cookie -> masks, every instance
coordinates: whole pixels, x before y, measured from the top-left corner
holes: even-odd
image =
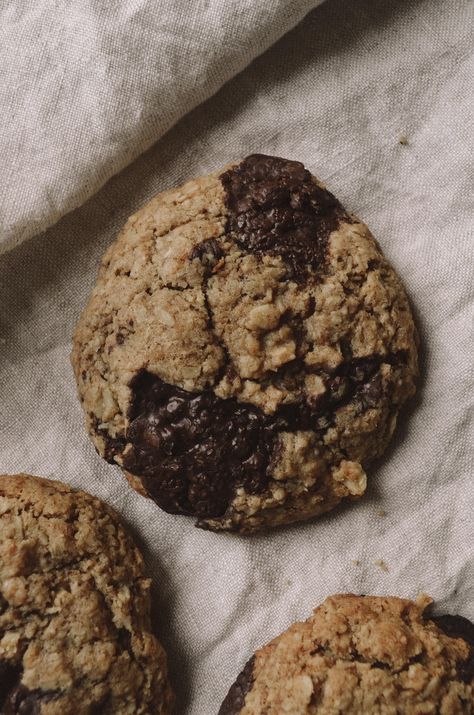
[[[230,167],[160,194],[131,218],[104,257],[96,285],[75,331],[72,361],[89,432],[100,455],[122,467],[133,486],[168,512],[195,516],[199,526],[215,530],[250,532],[269,526],[302,520],[328,511],[345,499],[359,498],[366,490],[366,467],[386,450],[402,404],[414,393],[417,370],[417,336],[405,291],[366,226],[344,208],[300,163],[256,154]]]
[[[0,714],[8,715],[169,715],[173,698],[168,682],[165,652],[150,630],[150,581],[146,578],[143,557],[115,513],[98,499],[58,482],[25,475],[0,476]]]
[[[230,690],[219,711],[219,715],[322,715],[417,715],[432,713],[443,715],[468,715],[474,712],[474,624],[459,616],[428,616],[423,613],[432,600],[424,595],[415,602],[393,597],[367,597],[351,595],[335,595],[326,600],[306,622],[294,624],[284,633],[256,652]]]

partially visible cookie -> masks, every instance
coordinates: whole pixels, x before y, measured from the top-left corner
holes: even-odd
[[[432,600],[425,596],[419,598],[416,603],[398,598],[346,595],[335,595],[327,599],[306,622],[294,624],[284,633],[256,652],[230,690],[219,711],[219,715],[393,715],[468,715],[474,713],[474,624],[464,618],[456,616],[429,617],[423,613]]]
[[[169,715],[173,700],[167,677],[166,655],[151,631],[150,618],[150,581],[146,578],[143,557],[113,510],[87,493],[75,491],[62,483],[25,475],[0,476],[0,714],[8,715]]]
[[[405,290],[366,226],[343,208],[337,199],[299,162],[255,154],[237,164],[159,195],[131,218],[104,257],[96,286],[75,331],[72,361],[89,434],[102,457],[123,467],[132,485],[168,512],[197,516],[199,527],[244,532],[306,519],[332,509],[344,499],[358,499],[366,490],[366,467],[383,453],[392,435],[400,408],[414,392],[417,373],[417,336]]]

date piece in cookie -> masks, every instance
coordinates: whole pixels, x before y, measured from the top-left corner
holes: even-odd
[[[88,430],[100,455],[122,467],[132,485],[168,512],[195,516],[203,528],[244,532],[313,517],[334,508],[342,499],[358,499],[366,489],[366,467],[383,453],[393,433],[400,408],[414,392],[417,373],[417,337],[405,290],[366,226],[344,209],[337,199],[298,162],[254,154],[239,163],[160,194],[132,217],[105,255],[92,296],[79,321],[74,338],[72,361]]]
[[[339,713],[346,715],[419,715],[423,713],[437,713],[441,715],[471,715],[474,711],[474,624],[460,616],[429,617],[423,612],[432,600],[425,596],[414,602],[393,597],[366,597],[351,595],[336,595],[327,599],[306,622],[294,624],[284,633],[256,652],[232,686],[219,711],[219,715],[332,715]]]
[[[62,483],[25,475],[0,476],[0,715],[167,715],[171,713],[173,698],[167,678],[166,656],[162,647],[150,631],[150,581],[146,578],[143,557],[113,510],[91,495],[73,490]]]

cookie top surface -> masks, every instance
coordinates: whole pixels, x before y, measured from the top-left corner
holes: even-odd
[[[383,452],[392,434],[400,407],[413,392],[417,369],[416,331],[404,289],[365,225],[346,212],[341,205],[300,163],[255,154],[233,166],[160,194],[131,218],[104,257],[95,289],[75,331],[72,360],[89,431],[100,454],[123,467],[133,485],[169,512],[196,515],[202,527],[243,531],[306,518],[329,510],[345,497],[356,498],[366,490],[365,467]]]
[[[89,715],[93,713],[121,715],[166,715],[171,712],[172,696],[168,683],[165,653],[150,629],[150,583],[145,574],[143,557],[115,513],[98,499],[57,482],[26,475],[0,476],[0,714],[7,715]]]
[[[255,654],[231,688],[220,710],[219,715],[323,715],[368,715],[419,715],[423,713],[438,713],[442,715],[468,715],[474,712],[474,624],[464,618],[455,616],[425,617],[424,610],[432,600],[425,596],[415,602],[392,597],[366,597],[350,595],[337,595],[328,598],[305,623],[297,623]]]

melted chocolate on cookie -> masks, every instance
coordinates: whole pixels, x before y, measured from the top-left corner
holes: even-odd
[[[199,393],[190,393],[164,382],[146,371],[141,371],[131,384],[134,397],[130,414],[131,424],[127,433],[127,439],[133,447],[124,456],[124,467],[132,473],[139,475],[146,490],[162,508],[171,513],[196,514],[203,517],[223,514],[237,482],[254,493],[264,489],[268,479],[266,472],[273,449],[275,427],[257,408],[239,403],[234,399],[221,400],[210,390]]]
[[[190,255],[190,261],[198,259],[203,266],[205,275],[210,274],[212,269],[219,260],[225,256],[224,252],[219,242],[215,239],[207,239],[196,245]]]
[[[274,414],[268,415],[255,406],[232,399],[218,398],[211,389],[198,393],[192,393],[168,384],[147,371],[141,371],[130,384],[133,396],[129,417],[131,423],[125,438],[129,445],[123,456],[124,467],[133,474],[138,475],[150,496],[165,510],[171,513],[194,514],[202,518],[222,516],[233,499],[237,486],[243,486],[248,493],[260,493],[267,487],[278,450],[278,434],[283,431],[309,430],[324,431],[333,424],[335,409],[355,399],[363,411],[382,398],[383,393],[379,370],[382,362],[395,363],[405,355],[351,359],[331,375],[325,373],[326,392],[311,403],[302,399],[290,404],[280,405]]]
[[[0,715],[39,715],[41,708],[41,702],[50,701],[55,693],[45,692],[38,690],[31,691],[20,683],[22,671],[21,668],[0,660]]]
[[[238,715],[241,711],[244,705],[246,696],[252,687],[253,679],[253,673],[255,657],[253,656],[247,663],[235,682],[231,687],[226,697],[219,710],[218,715]]]
[[[2,715],[6,712],[5,707],[6,702],[9,695],[15,688],[19,681],[20,669],[3,660],[0,660],[0,714]]]
[[[474,623],[462,616],[446,614],[439,616],[431,616],[429,619],[441,630],[447,635],[452,638],[461,638],[467,642],[470,647],[470,652],[460,671],[460,676],[463,681],[467,683],[471,682],[474,678]]]
[[[255,154],[248,157],[219,177],[225,189],[225,202],[228,212],[227,231],[244,252],[280,256],[288,266],[290,278],[300,281],[304,279],[310,270],[317,270],[324,262],[329,234],[336,229],[342,216],[348,218],[342,206],[331,193],[317,185],[302,163],[271,156]]]
[[[41,703],[51,699],[49,696],[44,694],[39,691],[31,691],[20,684],[9,696],[3,710],[1,711],[2,715],[40,715],[41,709]]]

